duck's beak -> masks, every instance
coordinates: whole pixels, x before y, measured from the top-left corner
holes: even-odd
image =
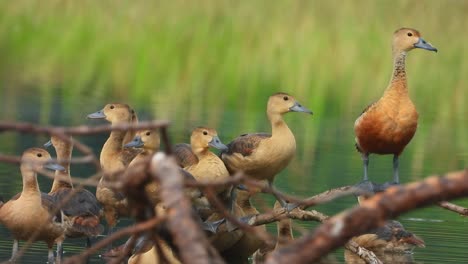
[[[44,164],[44,168],[52,170],[63,171],[66,169],[62,166],[52,161],[49,161]]]
[[[220,150],[226,150],[229,148],[221,142],[218,136],[214,136],[210,142],[209,141],[209,146],[216,148]]]
[[[130,142],[124,145],[125,148],[128,148],[132,147],[136,148],[140,148],[144,146],[144,142],[142,141],[141,136],[135,136],[133,140]]]
[[[302,112],[307,113],[312,115],[313,113],[313,112],[300,104],[296,101],[293,106],[289,108],[290,111],[295,112]]]
[[[433,47],[430,43],[426,42],[423,38],[420,37],[417,43],[414,44],[414,47],[417,48],[425,49],[431,51],[437,52],[438,51],[437,48]]]
[[[101,111],[98,111],[88,115],[87,116],[88,119],[102,119],[106,118],[106,115],[105,115],[103,110],[99,110]]]
[[[48,141],[43,145],[45,147],[43,148],[48,148],[52,146],[52,141],[50,140]]]

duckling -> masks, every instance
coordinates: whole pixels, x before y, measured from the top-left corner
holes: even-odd
[[[191,136],[191,148],[198,160],[197,164],[193,164],[186,167],[184,169],[193,175],[197,181],[204,182],[213,182],[222,180],[231,177],[223,162],[219,157],[209,150],[210,147],[214,147],[225,151],[227,148],[220,140],[215,129],[203,127],[198,127],[193,130]],[[215,188],[215,192],[219,194],[227,190],[225,186],[220,186]]]
[[[232,173],[239,171],[243,171],[247,176],[257,180],[267,180],[271,187],[273,183],[274,177],[287,166],[294,156],[296,148],[296,143],[294,135],[291,131],[282,117],[285,113],[292,112],[302,112],[312,114],[312,112],[298,103],[293,97],[285,93],[276,93],[269,97],[267,108],[267,115],[272,127],[272,134],[260,133],[244,134],[237,138],[227,145],[229,148],[221,153],[221,157],[229,171]],[[279,197],[275,197],[283,206],[288,207],[288,204]]]
[[[368,182],[368,174],[369,154],[373,153],[382,155],[387,154],[393,154],[393,182],[399,184],[399,175],[398,171],[399,163],[399,157],[416,132],[418,121],[418,113],[414,105],[409,96],[406,77],[405,64],[407,53],[413,49],[418,48],[437,52],[437,49],[423,39],[417,30],[409,28],[402,28],[393,33],[393,42],[392,46],[394,63],[392,77],[389,84],[382,97],[376,102],[368,106],[356,120],[354,126],[356,148],[361,154],[364,166],[364,173],[363,180]]]
[[[65,228],[61,221],[60,212],[54,206],[54,201],[53,197],[40,192],[37,180],[37,171],[45,168],[53,170],[64,170],[64,168],[57,164],[51,162],[51,156],[46,150],[39,148],[29,148],[22,155],[20,168],[23,180],[23,188],[21,193],[3,205],[0,209],[0,222],[12,233],[14,240],[12,255],[10,261],[15,261],[18,250],[18,240],[22,240],[45,241],[48,247],[48,259],[49,263],[54,263],[54,254],[52,250],[54,244],[57,243],[57,252],[61,252],[62,243],[65,236]],[[60,261],[59,253],[56,260]]]
[[[75,191],[74,190],[70,174],[70,161],[73,149],[72,138],[69,136],[69,141],[63,140],[56,136],[51,136],[51,139],[43,147],[53,146],[56,152],[58,162],[66,169],[62,171],[56,170],[54,180],[49,195],[55,198],[56,203],[60,203],[65,199],[69,200],[61,206],[64,216],[68,218],[72,225],[65,230],[66,237],[71,238],[86,237],[88,248],[90,245],[90,237],[94,237],[102,233],[103,227],[100,223],[101,206],[94,195],[86,189]]]
[[[124,131],[118,131],[114,130],[110,134],[102,149],[100,156],[100,162],[104,174],[97,187],[96,193],[96,197],[103,207],[105,217],[109,227],[109,233],[116,224],[119,216],[129,215],[129,210],[127,201],[123,194],[107,186],[107,183],[111,183],[117,181],[117,173],[123,172],[131,161],[141,150],[130,148],[123,148],[123,141],[127,133]],[[134,112],[128,105],[124,104],[115,103],[113,104],[108,104],[101,110],[87,116],[91,119],[105,119],[113,125],[123,123],[131,123]]]
[[[425,247],[425,243],[422,239],[405,229],[401,223],[395,220],[389,220],[384,225],[373,230],[368,233],[352,238],[352,241],[356,242],[358,245],[374,252],[377,256],[380,259],[386,263],[395,263],[398,259],[398,263],[407,263],[408,257],[411,258],[411,254],[404,254],[407,253],[411,253],[415,247]],[[349,263],[365,263],[361,260],[356,261],[356,256],[348,250],[345,250],[345,260]]]
[[[139,148],[144,149],[129,163],[129,168],[135,168],[138,164],[142,164],[150,158],[153,154],[159,150],[160,144],[160,138],[159,133],[155,130],[144,130],[138,132],[136,136],[128,143],[124,145],[124,148]],[[159,186],[155,181],[153,181],[145,185],[145,190],[147,195],[155,205],[159,200],[157,195]]]

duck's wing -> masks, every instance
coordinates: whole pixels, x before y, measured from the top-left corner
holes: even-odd
[[[224,154],[230,155],[235,153],[239,153],[243,155],[244,156],[248,156],[253,153],[253,152],[259,145],[262,140],[266,139],[271,137],[271,134],[265,133],[253,133],[249,134],[244,134],[235,139],[227,145],[228,149],[220,154],[222,155],[226,155]]]
[[[197,164],[198,163],[198,159],[191,149],[191,144],[181,143],[180,144],[176,144],[173,149],[174,155],[179,166],[183,168],[193,165]]]
[[[68,216],[89,215],[99,216],[101,212],[101,206],[97,200],[94,194],[89,191],[85,189],[78,190],[74,193],[71,193],[75,190],[67,188],[66,189],[62,189],[54,193],[55,198],[57,202],[64,201],[62,200],[69,199],[62,207],[63,212]]]
[[[143,152],[145,150],[138,148],[124,148],[122,151],[122,158],[121,156],[122,162],[126,165],[124,166],[128,166],[133,159],[139,154]]]
[[[52,216],[52,220],[55,222],[62,222],[61,212],[60,208],[57,207],[57,203],[56,198],[46,193],[41,193],[41,199],[42,205]]]

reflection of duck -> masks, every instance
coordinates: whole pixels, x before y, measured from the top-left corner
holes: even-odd
[[[270,121],[272,129],[271,134],[261,133],[244,134],[234,140],[228,144],[228,149],[221,154],[222,158],[230,172],[242,171],[249,177],[259,180],[267,180],[271,187],[275,176],[287,166],[294,156],[296,148],[296,142],[293,134],[282,117],[285,113],[292,112],[303,112],[312,114],[312,112],[299,104],[292,96],[284,93],[278,93],[269,97],[267,108],[267,116]],[[281,204],[286,207],[286,203],[277,197]]]
[[[406,28],[401,28],[394,33],[392,46],[394,63],[392,77],[389,85],[380,99],[367,107],[355,122],[354,127],[356,138],[356,146],[362,157],[364,165],[364,175],[363,180],[368,180],[367,170],[369,159],[368,155],[372,153],[379,154],[393,154],[394,183],[399,183],[398,166],[398,157],[415,134],[418,122],[418,114],[414,105],[410,99],[408,91],[405,68],[405,60],[408,52],[415,48],[419,48],[437,52],[437,49],[433,47],[423,39],[417,30]]]
[[[46,147],[52,145],[55,149],[57,156],[57,161],[66,169],[62,171],[58,170],[55,172],[55,176],[52,187],[49,194],[55,198],[56,203],[60,203],[65,199],[69,200],[60,207],[65,215],[72,224],[66,231],[66,236],[71,238],[84,237],[92,237],[101,234],[103,228],[100,224],[100,218],[101,208],[96,198],[92,193],[85,189],[74,191],[70,174],[70,162],[73,146],[71,140],[71,136],[69,142],[61,139],[56,136],[52,136],[50,141],[45,144]],[[88,238],[88,247],[90,242]]]
[[[123,141],[128,132],[113,130],[103,147],[100,156],[100,162],[104,174],[97,187],[96,196],[99,202],[103,205],[104,215],[109,226],[110,230],[115,226],[120,215],[129,215],[129,210],[127,200],[122,194],[107,186],[107,183],[111,183],[116,181],[117,173],[123,172],[131,161],[140,151],[133,148],[123,148]],[[91,119],[105,119],[113,125],[121,123],[131,123],[134,112],[128,105],[115,103],[116,104],[108,104],[101,110],[87,116]]]
[[[405,254],[411,252],[416,247],[425,247],[424,241],[420,238],[412,233],[406,230],[400,222],[393,220],[388,220],[384,226],[375,229],[366,234],[352,238],[352,241],[356,242],[358,245],[374,252],[380,260],[381,260],[385,263],[400,263],[411,262],[412,258],[412,254]],[[345,258],[348,263],[364,263],[360,258],[349,251],[345,249]]]
[[[30,148],[23,153],[20,166],[23,182],[23,187],[22,192],[3,205],[0,210],[0,221],[13,235],[14,241],[11,260],[14,261],[18,250],[18,240],[22,240],[45,241],[48,247],[48,259],[49,263],[54,263],[54,254],[52,250],[54,244],[57,243],[57,252],[61,252],[61,248],[64,237],[64,229],[63,224],[58,222],[61,220],[59,211],[54,207],[54,201],[52,197],[44,193],[40,192],[37,180],[37,175],[36,171],[45,168],[56,170],[63,170],[64,168],[59,165],[50,162],[51,157],[49,153],[43,149],[37,148]]]

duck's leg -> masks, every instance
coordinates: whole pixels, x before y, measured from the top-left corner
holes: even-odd
[[[368,173],[369,157],[369,153],[361,153],[361,157],[363,162],[364,170],[363,182],[364,181],[368,181]]]
[[[18,250],[18,240],[14,239],[13,242],[12,255],[10,259],[10,262],[15,262],[16,260],[16,258]]]
[[[399,157],[396,153],[393,157],[393,179],[395,184],[399,184]]]
[[[53,249],[54,248],[50,247],[48,249],[48,263],[51,264],[55,263],[55,259]]]
[[[55,264],[56,263],[61,263],[61,261],[63,253],[63,246],[62,241],[58,241],[60,242],[57,242],[57,255]]]
[[[299,206],[298,204],[294,203],[290,203],[286,201],[276,193],[274,192],[272,192],[276,199],[281,205],[284,208],[289,212],[293,210],[294,209]],[[268,181],[269,186],[272,190],[274,189],[272,181]]]

